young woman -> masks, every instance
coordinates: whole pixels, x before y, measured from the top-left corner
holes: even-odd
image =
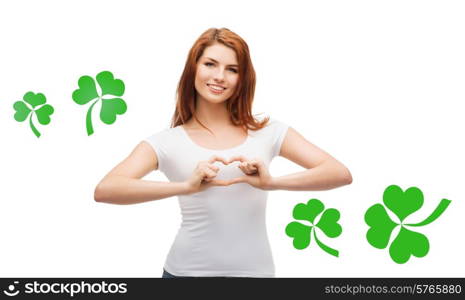
[[[182,214],[182,223],[165,263],[163,277],[274,277],[275,270],[267,235],[265,217],[267,195],[270,190],[283,190],[306,191],[332,189],[352,182],[351,174],[347,168],[331,156],[308,141],[292,128],[278,121],[267,118],[259,120],[252,115],[252,107],[255,85],[255,72],[250,58],[248,46],[242,38],[225,28],[218,29],[212,28],[203,33],[190,50],[177,90],[177,103],[171,127],[154,134],[138,144],[129,156],[107,174],[95,189],[95,201],[117,204],[131,204],[178,196]],[[267,168],[277,154],[305,168],[304,171],[278,177],[272,177]],[[153,170],[159,170],[167,176],[170,182],[155,182],[140,179]]]

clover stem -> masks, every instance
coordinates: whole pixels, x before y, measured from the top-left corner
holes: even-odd
[[[437,219],[447,208],[448,206],[451,202],[451,200],[446,199],[442,199],[438,206],[436,208],[431,214],[431,215],[421,222],[414,224],[403,224],[406,225],[416,227],[423,226],[431,223]]]
[[[30,126],[33,132],[37,137],[38,139],[41,135],[40,132],[37,130],[32,121],[32,117],[34,114],[35,113],[31,113],[30,118]]]
[[[317,238],[316,234],[316,230],[314,229],[313,231],[314,237],[317,243],[320,247],[323,250],[329,254],[338,257],[339,255],[339,254],[338,250],[333,249],[323,243]]]
[[[92,135],[94,132],[91,118],[92,114],[92,110],[94,106],[100,99],[99,97],[90,107],[87,113],[86,118],[86,127],[88,136]]]

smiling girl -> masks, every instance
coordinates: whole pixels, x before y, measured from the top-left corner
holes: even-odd
[[[201,35],[190,50],[185,67],[178,86],[176,107],[170,128],[158,132],[138,144],[130,155],[109,172],[95,188],[95,201],[117,204],[132,204],[177,196],[182,214],[182,223],[165,263],[163,278],[184,277],[275,277],[275,269],[266,229],[265,214],[268,191],[277,190],[311,191],[330,189],[352,183],[352,178],[348,169],[334,158],[308,141],[292,128],[277,120],[266,118],[259,120],[251,114],[255,87],[255,73],[246,42],[236,34],[225,28],[217,29],[211,28]],[[272,159],[279,155],[303,167],[304,171],[278,177],[271,176],[268,169]],[[155,182],[140,179],[153,170],[161,170],[170,182]]]

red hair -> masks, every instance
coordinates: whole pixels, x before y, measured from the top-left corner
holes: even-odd
[[[208,129],[199,121],[195,115],[195,104],[196,98],[195,81],[195,77],[197,69],[197,62],[202,55],[205,49],[215,43],[220,43],[234,50],[237,56],[239,68],[238,69],[239,79],[234,93],[226,102],[232,123],[245,129],[256,130],[263,128],[269,120],[269,116],[260,121],[256,120],[251,112],[255,89],[256,77],[250,56],[248,46],[242,38],[233,32],[226,28],[210,28],[201,35],[190,49],[184,69],[177,88],[176,107],[171,124],[171,128],[184,124],[193,117],[204,127]]]

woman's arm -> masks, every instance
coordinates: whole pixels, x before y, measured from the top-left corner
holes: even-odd
[[[116,204],[132,204],[161,199],[182,194],[187,194],[189,191],[189,187],[186,182],[161,182],[149,181],[140,179],[151,171],[158,169],[158,161],[155,151],[145,142],[141,142],[135,148],[130,155],[107,174],[96,187],[94,194],[95,201]]]
[[[293,190],[297,191],[318,190],[327,190],[352,183],[352,177],[350,171],[341,163],[324,151],[312,144],[290,126],[281,147],[280,156],[284,157],[305,168],[307,170],[287,175],[272,178],[268,188],[271,190]]]

